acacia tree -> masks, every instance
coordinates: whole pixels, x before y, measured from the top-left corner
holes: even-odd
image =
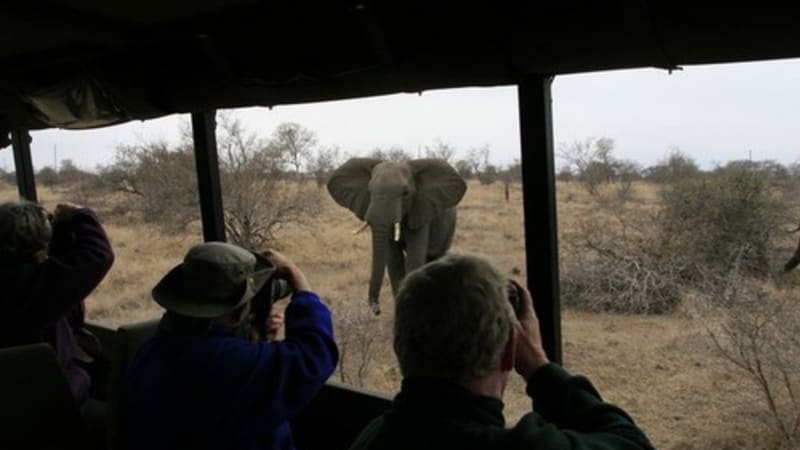
[[[368,157],[379,159],[386,161],[401,162],[405,162],[409,161],[413,159],[411,155],[401,148],[397,147],[391,147],[388,149],[383,149],[380,147],[376,147],[369,153]]]
[[[275,232],[286,224],[299,222],[304,215],[314,208],[319,199],[318,193],[307,190],[297,181],[285,180],[282,167],[288,156],[296,170],[294,175],[299,176],[299,155],[306,155],[313,140],[313,133],[295,124],[281,124],[272,136],[279,136],[279,142],[270,142],[245,129],[239,120],[223,116],[218,135],[218,146],[220,150],[220,172],[222,181],[226,231],[230,241],[255,251],[276,240]]]
[[[317,143],[316,135],[313,132],[294,122],[289,122],[278,125],[272,136],[271,146],[275,147],[273,151],[279,152],[285,156],[287,162],[293,167],[297,179],[299,180],[302,166],[310,160],[313,148]]]
[[[449,163],[450,163],[454,156],[456,151],[455,147],[452,146],[438,139],[432,146],[425,146],[425,154],[427,158],[441,159]]]
[[[558,149],[558,156],[567,163],[566,167],[572,169],[589,193],[593,195],[598,194],[598,185],[611,182],[615,174],[616,160],[613,156],[614,140],[607,137],[589,138],[584,141],[576,141],[569,145],[561,144]]]
[[[646,170],[646,175],[649,180],[661,183],[670,183],[689,178],[694,177],[700,174],[700,170],[695,161],[690,157],[681,152],[679,148],[673,148],[668,155],[657,163]]]
[[[251,249],[259,249],[275,240],[275,234],[284,224],[297,222],[320,201],[318,191],[304,188],[300,183],[285,179],[283,168],[286,158],[283,146],[275,145],[246,129],[241,122],[226,115],[220,115],[217,138],[226,232],[230,241]],[[116,160],[112,166],[101,168],[101,176],[106,184],[129,194],[129,209],[139,211],[145,221],[156,223],[169,232],[180,232],[190,223],[199,219],[199,207],[194,159],[191,144],[187,141],[188,133],[184,133],[184,141],[175,146],[159,141],[119,147]]]
[[[314,176],[318,189],[326,184],[330,176],[334,170],[341,162],[342,158],[340,149],[336,146],[324,148],[319,148],[312,158],[308,161],[308,170]]]
[[[128,194],[126,209],[138,212],[145,221],[159,224],[163,230],[173,233],[184,230],[187,225],[199,218],[199,207],[194,156],[191,147],[184,142],[176,146],[171,146],[165,141],[151,141],[134,144],[125,144],[118,146],[114,162],[109,166],[100,168],[101,179],[104,185]]]

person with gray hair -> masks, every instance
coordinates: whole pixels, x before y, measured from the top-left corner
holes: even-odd
[[[604,402],[587,378],[569,375],[565,369],[549,361],[543,347],[530,293],[523,286],[505,278],[498,268],[483,256],[464,254],[450,254],[408,274],[397,293],[394,328],[394,348],[403,378],[401,390],[386,413],[371,422],[351,446],[351,450],[432,449],[499,449],[522,448],[562,449],[583,448],[624,449],[652,449],[650,441],[622,409]],[[502,398],[513,369],[527,382],[526,392],[533,400],[534,409],[510,429],[505,426]]]
[[[114,255],[108,238],[95,213],[89,209],[68,203],[59,204],[51,214],[39,204],[27,201],[0,203],[0,284],[3,288],[3,294],[0,298],[0,348],[47,341],[53,348],[73,395],[80,406],[87,426],[92,437],[100,433],[102,406],[89,399],[90,377],[79,365],[76,360],[80,354],[75,333],[82,325],[84,313],[83,302],[105,276],[113,263]]]
[[[47,212],[41,205],[31,202],[23,201],[21,202],[8,202],[0,205],[0,252],[0,259],[19,261],[29,259],[43,259],[46,255],[46,251],[52,237],[52,227]]]

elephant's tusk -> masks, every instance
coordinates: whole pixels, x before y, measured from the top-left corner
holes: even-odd
[[[394,239],[396,242],[400,240],[400,236],[401,230],[399,221],[394,224]]]
[[[366,222],[364,222],[364,224],[360,226],[356,229],[353,231],[353,235],[356,235],[362,232],[363,231],[368,227],[368,223]]]

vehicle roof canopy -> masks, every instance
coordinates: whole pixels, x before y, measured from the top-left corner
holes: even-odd
[[[43,2],[17,0],[0,5],[0,71],[3,81],[0,90],[0,133],[15,128],[86,128],[170,114],[242,106],[291,104],[441,88],[513,84],[526,74],[546,75],[649,66],[668,69],[687,64],[743,61],[800,56],[800,33],[791,3],[757,3],[625,0],[536,2],[457,2],[407,1],[355,2],[276,2],[237,0],[54,0]]]

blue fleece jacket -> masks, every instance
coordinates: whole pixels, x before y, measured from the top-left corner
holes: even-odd
[[[288,421],[306,407],[333,372],[338,358],[330,312],[314,292],[296,292],[285,313],[285,339],[280,341],[253,343],[215,327],[209,335],[193,336],[177,335],[162,327],[155,336],[141,347],[132,361],[129,373],[128,411],[131,434],[134,438],[134,448],[151,450],[164,449],[294,449]]]

